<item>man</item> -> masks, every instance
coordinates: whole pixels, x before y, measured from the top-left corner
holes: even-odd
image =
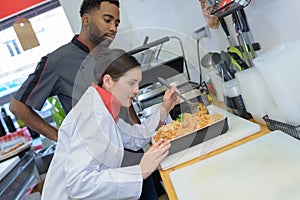
[[[75,80],[78,72],[82,63],[91,50],[95,48],[99,44],[108,46],[114,38],[117,32],[117,28],[120,22],[119,15],[119,4],[118,0],[84,0],[80,12],[82,23],[82,28],[80,34],[75,36],[71,42],[59,48],[41,59],[37,66],[36,70],[30,75],[12,99],[10,105],[10,110],[16,117],[24,122],[27,126],[50,139],[57,141],[57,129],[53,127],[41,118],[33,109],[40,110],[48,97],[57,95],[62,105],[65,112],[68,113],[72,107],[79,99],[81,95],[76,96],[75,100],[72,94]],[[81,85],[77,87],[79,91],[74,93],[83,93],[91,83],[91,81],[84,82],[80,82],[87,85]]]
[[[100,45],[107,48],[113,40],[117,32],[117,28],[120,22],[119,15],[119,0],[84,0],[81,6],[80,12],[82,23],[82,27],[79,35],[75,35],[71,42],[59,48],[41,59],[37,66],[35,71],[30,75],[12,99],[10,105],[10,110],[16,117],[24,122],[28,127],[50,139],[57,141],[58,133],[57,129],[50,125],[39,116],[33,109],[40,110],[48,97],[57,95],[62,105],[66,115],[76,103],[94,79],[91,76],[93,69],[86,69],[82,64],[86,59],[94,48]],[[156,192],[151,178],[143,182],[143,191],[141,199],[157,199],[152,194]],[[133,157],[137,157],[136,152]],[[124,160],[128,160],[126,157]]]

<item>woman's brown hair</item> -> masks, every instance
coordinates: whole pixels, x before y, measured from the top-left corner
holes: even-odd
[[[97,83],[100,86],[102,86],[103,77],[107,74],[111,76],[114,81],[118,81],[120,77],[121,77],[127,72],[132,69],[137,67],[141,67],[139,62],[138,62],[134,56],[128,54],[124,51],[120,49],[103,49],[98,53],[97,58],[96,65],[94,69],[94,72]]]

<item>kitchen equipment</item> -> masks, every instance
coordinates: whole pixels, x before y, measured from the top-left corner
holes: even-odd
[[[300,167],[300,141],[295,139],[280,131],[275,131],[261,137],[219,154],[183,168],[170,172],[170,177],[176,193],[179,200],[189,199],[190,200],[197,200],[201,199],[212,200],[218,199],[245,200],[261,199],[268,200],[281,200],[283,199],[296,200],[300,199],[300,192],[299,188],[300,182],[300,175],[299,171]]]
[[[223,88],[224,79],[222,75],[222,68],[218,65],[219,66],[215,65],[220,62],[221,58],[220,54],[216,52],[215,52],[211,54],[211,58],[213,66],[215,70],[211,70],[209,71],[209,75],[213,84],[214,88],[215,88],[216,92],[217,99],[221,102],[225,101],[224,100],[224,86]]]
[[[251,113],[247,112],[247,111],[245,107],[243,99],[241,95],[237,95],[239,96],[231,97],[231,98],[226,96],[225,98],[226,104],[232,111],[235,114],[246,119],[251,119],[252,117]]]
[[[234,77],[235,79],[235,72],[239,71],[238,70],[233,64],[231,58],[231,57],[227,52],[223,51],[221,51],[221,59],[223,62],[226,69],[233,79]]]
[[[209,112],[216,112],[224,114],[227,118],[229,128],[227,132],[223,134],[206,141],[194,146],[171,155],[169,155],[162,161],[160,165],[163,170],[165,170],[180,164],[209,153],[215,150],[230,144],[239,140],[247,137],[261,130],[259,125],[250,121],[237,116],[218,107],[213,105],[209,105],[208,108]],[[207,131],[213,131],[212,129]]]
[[[140,83],[140,92],[134,99],[132,103],[134,110],[141,122],[146,118],[153,113],[158,111],[162,103],[165,89],[163,85],[158,82],[157,77],[161,77],[165,79],[170,83],[174,83],[182,95],[190,101],[196,101],[200,103],[208,104],[207,96],[206,92],[202,90],[202,85],[198,83],[191,81],[188,67],[184,52],[183,45],[179,37],[173,36],[168,36],[152,42],[127,52],[132,55],[153,47],[157,45],[161,45],[166,42],[172,39],[176,39],[179,41],[182,52],[182,56],[177,56],[161,63],[151,63],[146,69],[142,69],[142,73],[143,79]],[[170,113],[171,118],[177,118],[177,116],[183,112],[187,112],[190,110],[187,103],[181,102],[180,104],[176,105]]]
[[[232,58],[232,62],[239,71],[243,70],[244,69],[248,69],[249,67],[245,62],[243,59],[242,53],[240,51],[237,47],[230,47],[228,50],[228,52]]]
[[[242,31],[242,26],[239,18],[237,12],[233,12],[232,15],[233,22],[234,22],[237,33],[237,37],[243,57],[244,60],[248,62],[246,63],[251,67],[253,66],[251,54],[249,54],[250,50],[249,49],[246,41]]]
[[[217,0],[219,1],[215,1],[215,3],[213,6],[213,8],[210,14],[213,15],[220,17],[224,17],[240,9],[249,5],[251,1],[252,0]]]
[[[229,53],[233,53],[237,54],[240,59],[242,59],[243,56],[242,55],[241,51],[237,48],[233,46],[228,49]]]
[[[267,114],[271,117],[278,120],[285,120],[281,116],[273,98],[265,82],[259,72],[256,66],[251,68],[247,69],[240,72],[236,73],[236,77],[240,91],[241,95],[242,95],[246,110],[250,113],[255,121],[259,123],[266,124],[262,117]]]
[[[201,58],[201,64],[204,68],[209,69],[209,68],[213,67],[212,57],[211,59],[211,57],[213,53],[210,52],[208,53]]]
[[[240,94],[240,90],[236,79],[233,79],[224,83],[225,90],[225,94],[226,96],[231,98],[234,97],[239,96]]]
[[[231,38],[226,22],[223,17],[219,17],[219,20],[223,30],[225,32],[226,36],[229,46],[230,47],[234,46],[233,42],[232,42]]]
[[[219,76],[225,81],[227,81],[231,79],[232,78],[231,76],[224,65],[224,63],[222,62],[220,53],[214,52],[216,53],[213,53],[211,57],[214,64],[215,69],[219,72]]]
[[[252,118],[251,114],[247,112],[239,87],[238,83],[236,79],[232,79],[224,83],[225,93],[224,92],[225,98],[225,102],[226,106],[233,110],[232,111],[232,112],[237,115],[246,119],[248,119]]]
[[[179,91],[175,91],[176,95],[178,95],[181,99],[187,103],[190,108],[191,113],[197,113],[199,109],[198,108],[199,103],[197,102],[192,102],[188,99],[183,96]],[[159,82],[163,85],[167,87],[169,89],[173,88],[172,87],[166,80],[160,77],[158,77]]]
[[[239,18],[241,22],[242,27],[242,31],[244,34],[245,40],[250,50],[252,59],[254,59],[256,56],[253,45],[251,40],[251,36],[249,27],[247,18],[245,12],[243,8],[242,8],[237,11]]]
[[[214,96],[218,96],[218,88],[216,88],[215,81],[211,80],[213,79],[211,75],[211,71],[216,71],[214,64],[211,57],[213,53],[211,52],[210,52],[206,54],[201,58],[201,66],[204,68],[205,72],[204,74],[207,75],[206,79],[207,87],[211,95],[212,94]]]
[[[229,55],[224,51],[222,49],[220,56],[221,56],[221,60],[223,61],[226,66],[228,66],[228,68],[230,68],[232,64],[230,57],[230,55]]]
[[[285,120],[278,120],[285,122],[289,124],[296,125],[300,124],[300,103],[299,105],[300,99],[299,74],[300,74],[299,61],[300,40],[296,40],[283,43],[275,47],[256,57],[253,61],[264,81],[274,101],[276,106],[279,111],[279,116],[269,116],[273,119],[279,118],[283,118]]]
[[[189,80],[190,80],[189,67],[188,69],[187,63],[183,46],[183,44],[180,38],[176,36],[166,36],[164,37],[159,39],[141,46],[126,52],[131,55],[133,55],[142,52],[158,45],[160,45],[160,48],[158,53],[156,57],[157,60],[158,58],[158,56],[161,50],[163,44],[171,40],[171,39],[175,39],[179,42],[182,54],[183,55],[178,58],[182,58],[185,68],[186,74]],[[151,64],[150,63],[149,69],[153,68]],[[178,60],[177,58],[174,59]],[[156,65],[159,66],[161,65]],[[169,77],[171,76],[170,74]],[[165,76],[164,78],[166,78]]]
[[[6,134],[6,132],[2,123],[1,118],[0,119],[0,137],[7,135]]]
[[[268,115],[265,115],[263,118],[266,123],[267,127],[271,130],[278,130],[282,131],[295,138],[299,140],[300,140],[300,125],[298,125],[296,126],[285,123],[271,119]]]
[[[10,116],[8,115],[7,114],[4,108],[1,108],[1,114],[4,121],[6,125],[6,128],[7,126],[9,132],[12,133],[16,131],[16,128]]]
[[[223,78],[225,82],[230,80],[234,78],[232,76],[231,74],[228,70],[227,66],[225,65],[223,61],[219,62],[217,65],[216,63],[216,67],[219,71],[220,76],[223,77]]]
[[[220,77],[219,72],[215,69],[209,71],[209,75],[211,79],[213,85],[216,92],[216,96],[219,102],[224,102],[224,91],[223,82],[223,78]]]
[[[215,65],[221,61],[221,57],[220,53],[214,52],[211,56],[212,60]]]
[[[51,162],[54,155],[54,154],[56,147],[56,143],[49,141],[49,142],[53,143],[49,146],[44,148],[37,152],[35,152],[35,162],[37,169],[39,173],[39,174],[43,174],[47,172]]]
[[[211,57],[215,68],[219,73],[220,77],[226,81],[230,80],[234,78],[234,71],[231,60],[230,56],[226,54],[226,53],[222,51],[220,55],[220,53],[213,53]]]
[[[15,199],[17,200],[22,199],[26,199],[26,196],[28,196],[28,192],[30,192],[41,180],[40,176],[37,169],[35,165],[35,161],[32,150],[30,151],[25,153],[25,154],[20,160],[1,181],[0,184],[0,199]]]
[[[162,103],[164,94],[165,88],[161,83],[156,82],[140,89],[140,93],[136,96],[132,104],[135,111],[140,120],[142,121],[146,118],[153,113],[158,111]],[[169,83],[175,84],[178,89],[183,96],[191,101],[207,104],[207,97],[205,93],[201,93],[199,88],[199,84],[189,81],[188,80],[183,73],[181,73],[167,79]],[[178,115],[184,112],[190,112],[190,109],[185,102],[181,102],[176,105],[172,111],[170,112],[170,116],[174,119],[176,119]],[[156,75],[156,80],[159,75]]]

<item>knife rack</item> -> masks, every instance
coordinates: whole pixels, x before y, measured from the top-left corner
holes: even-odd
[[[251,0],[216,0],[215,5],[214,3],[213,8],[211,12],[211,15],[214,15],[220,18],[222,18],[233,13],[238,10],[247,6],[250,4]]]

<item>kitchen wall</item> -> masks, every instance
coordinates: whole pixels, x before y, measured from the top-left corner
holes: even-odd
[[[198,0],[162,0],[121,0],[121,11],[122,23],[119,31],[124,31],[129,28],[159,27],[174,30],[191,37],[191,32],[201,27],[206,25],[200,9],[200,5]],[[271,47],[285,41],[294,40],[299,39],[300,20],[297,20],[300,4],[300,1],[290,0],[281,1],[281,0],[264,1],[260,0],[252,0],[249,6],[245,8],[254,39],[261,43],[263,50]],[[70,1],[66,0],[60,0],[68,16],[74,32],[79,32],[80,28],[80,20],[78,12],[81,0],[74,0]],[[225,37],[221,29],[217,30],[211,29],[212,34],[210,38],[202,42],[206,50],[223,49],[226,45]]]
[[[189,62],[196,70],[198,67],[197,54],[196,49],[197,45],[196,41],[192,38],[192,32],[197,29],[207,25],[202,14],[199,0],[125,0],[120,0],[121,6],[121,24],[118,35],[113,45],[125,49],[132,49],[142,44],[145,36],[149,36],[149,42],[165,36],[176,35],[183,41],[186,56]],[[253,40],[261,44],[261,53],[274,46],[286,41],[295,40],[299,39],[300,22],[297,18],[297,13],[300,6],[300,1],[290,0],[281,1],[281,0],[264,1],[260,0],[252,0],[250,4],[245,9],[248,18]],[[209,29],[209,37],[201,39],[200,44],[200,57],[209,51],[216,51],[225,50],[228,44],[224,33],[221,27],[218,29]],[[78,12],[81,0],[73,0],[72,2],[67,0],[60,0],[68,16],[74,32],[78,33],[80,29],[80,20]],[[180,55],[181,51],[178,47],[178,43],[174,42],[164,45],[168,49]],[[229,27],[232,27],[232,21],[230,16],[225,18]],[[235,38],[235,31],[231,28],[231,37]]]
[[[79,11],[80,11],[80,7],[82,0],[71,0],[73,1],[67,0],[59,0],[64,10],[69,21],[71,26],[74,33],[79,33],[81,26],[81,21]]]
[[[279,44],[283,42],[295,40],[299,40],[300,36],[299,34],[300,28],[300,21],[298,20],[298,16],[300,5],[300,1],[290,0],[281,1],[281,0],[264,1],[260,0],[252,0],[251,4],[246,9],[248,16],[251,29],[252,27],[252,32],[255,39],[260,42],[264,51]]]

